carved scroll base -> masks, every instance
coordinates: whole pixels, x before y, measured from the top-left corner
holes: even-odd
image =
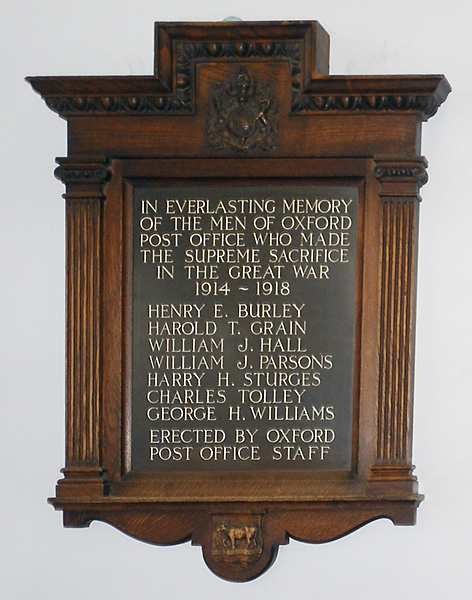
[[[214,573],[226,580],[243,582],[256,578],[271,566],[276,558],[279,546],[287,544],[291,538],[310,543],[327,542],[341,537],[369,522],[381,518],[388,518],[396,525],[415,525],[417,507],[421,501],[422,496],[413,495],[397,499],[378,498],[349,501],[316,501],[294,509],[285,503],[234,505],[227,503],[198,503],[185,505],[143,501],[124,500],[112,498],[92,500],[88,503],[70,498],[57,498],[49,500],[56,508],[64,511],[64,526],[69,527],[86,527],[95,519],[109,523],[128,535],[149,543],[159,545],[171,545],[191,540],[193,545],[202,546],[204,561]]]

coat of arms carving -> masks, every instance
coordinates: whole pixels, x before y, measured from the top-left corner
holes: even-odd
[[[231,565],[235,568],[244,569],[258,561],[262,553],[262,534],[260,520],[260,515],[238,515],[235,521],[234,516],[225,517],[220,515],[214,517],[214,523],[212,549],[212,557],[215,562],[222,562],[226,564]]]
[[[241,68],[235,74],[232,82],[218,82],[213,85],[215,93],[211,101],[208,130],[209,143],[217,150],[225,150],[230,149],[241,152],[257,149],[268,150],[274,148],[277,131],[276,113],[277,109],[276,102],[270,94],[270,82],[256,82],[245,68]]]

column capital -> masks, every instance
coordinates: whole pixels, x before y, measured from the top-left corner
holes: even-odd
[[[65,185],[67,190],[63,197],[67,199],[93,198],[104,199],[103,191],[103,187],[109,178],[111,174],[108,162],[104,157],[100,159],[88,160],[79,159],[72,157],[59,158],[55,161],[60,165],[54,170],[54,175]]]
[[[409,158],[399,157],[374,157],[375,165],[373,168],[373,174],[382,184],[387,183],[412,183],[419,187],[425,184],[428,179],[427,171],[428,163],[423,156]]]

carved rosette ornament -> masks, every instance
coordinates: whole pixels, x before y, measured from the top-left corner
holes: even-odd
[[[245,152],[257,149],[270,150],[274,148],[277,131],[277,123],[276,119],[277,107],[275,100],[271,97],[270,86],[269,82],[256,82],[245,68],[240,68],[235,74],[232,82],[218,82],[213,85],[214,94],[212,100],[209,113],[208,134],[210,145],[217,150],[233,150],[237,152]]]

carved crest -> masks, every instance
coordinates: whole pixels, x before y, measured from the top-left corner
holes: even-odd
[[[253,514],[244,519],[244,515],[240,515],[237,521],[230,517],[225,518],[222,514],[214,517],[213,537],[212,546],[212,555],[215,562],[222,562],[235,568],[245,568],[258,561],[262,553],[262,534],[260,524],[260,517]]]
[[[215,93],[210,108],[208,131],[209,142],[215,149],[222,150],[230,149],[242,152],[256,149],[269,150],[274,148],[277,129],[276,115],[277,109],[276,103],[270,94],[270,84],[266,82],[256,82],[245,68],[241,68],[235,74],[232,82],[218,82],[213,85]]]

